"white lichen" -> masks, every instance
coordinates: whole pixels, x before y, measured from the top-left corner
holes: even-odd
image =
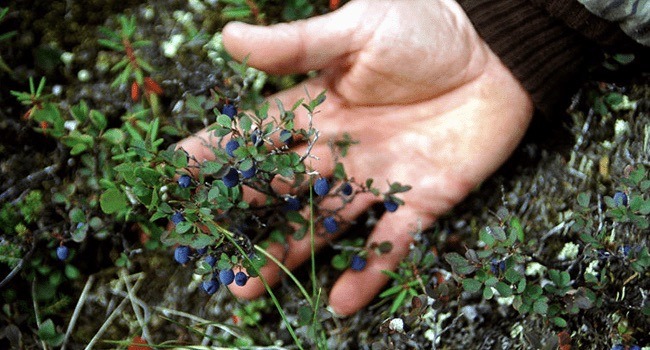
[[[404,323],[402,319],[400,318],[393,318],[389,323],[389,329],[395,332],[399,333],[403,333],[404,331]]]
[[[60,56],[60,60],[65,64],[63,65],[69,66],[72,62],[74,58],[74,54],[71,52],[63,52]]]
[[[170,40],[162,42],[161,47],[164,55],[169,58],[174,58],[177,54],[179,49],[185,40],[185,36],[182,34],[175,34],[170,37]]]
[[[618,138],[625,135],[625,134],[629,132],[630,128],[629,124],[628,122],[624,120],[618,119],[617,121],[616,119],[614,130],[615,128],[615,137]]]
[[[188,0],[188,4],[194,13],[200,13],[198,14],[205,12],[207,9],[206,5],[204,4],[199,0]]]
[[[496,298],[497,303],[502,306],[511,306],[515,298],[513,294],[512,296],[506,297],[500,297]]]
[[[467,305],[461,308],[461,312],[466,319],[471,322],[474,322],[478,316],[478,313],[475,307],[470,305]]]
[[[530,276],[536,276],[534,275],[542,276],[546,270],[547,268],[543,265],[539,263],[535,262],[531,262],[527,264],[525,272],[525,275]]]
[[[557,257],[557,259],[561,261],[572,260],[576,258],[578,253],[579,253],[579,246],[576,244],[572,242],[567,242],[564,246],[560,252]]]
[[[91,78],[91,74],[88,70],[84,69],[81,69],[77,74],[77,76],[80,82],[86,82],[90,80]]]
[[[598,260],[595,260],[591,261],[585,270],[584,276],[585,275],[586,276],[589,274],[597,277],[599,273],[598,270],[599,261]]]

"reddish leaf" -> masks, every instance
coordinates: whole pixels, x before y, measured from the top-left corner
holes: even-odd
[[[163,92],[163,90],[157,82],[153,79],[149,77],[145,77],[144,79],[144,83],[145,91],[156,94],[157,95],[161,95]]]
[[[134,102],[138,102],[140,95],[140,90],[138,85],[137,82],[134,81],[131,86],[131,97]]]

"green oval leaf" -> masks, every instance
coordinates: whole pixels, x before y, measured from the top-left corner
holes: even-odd
[[[472,293],[477,292],[479,291],[482,285],[482,283],[474,279],[464,279],[462,282],[463,289],[468,292]]]
[[[100,197],[100,206],[103,212],[107,214],[112,214],[118,211],[123,210],[127,207],[127,202],[126,197],[121,191],[116,188],[112,188],[105,191]]]

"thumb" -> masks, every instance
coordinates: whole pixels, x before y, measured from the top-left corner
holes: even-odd
[[[368,13],[363,17],[368,5],[363,2],[351,2],[335,12],[320,16],[298,21],[273,25],[267,27],[251,25],[239,22],[232,22],[227,24],[222,31],[224,47],[237,60],[241,61],[248,57],[248,65],[272,74],[283,74],[304,72],[321,69],[336,64],[345,65],[345,56],[356,51],[366,41],[362,28],[368,28]],[[369,30],[365,34],[371,34]]]

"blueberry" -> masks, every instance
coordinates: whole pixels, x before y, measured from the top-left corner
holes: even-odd
[[[232,269],[224,269],[226,270],[221,270],[219,273],[219,279],[221,283],[225,285],[229,285],[234,281],[235,277],[235,275]]]
[[[626,193],[619,191],[615,193],[613,197],[615,205],[618,207],[623,206],[627,206],[628,204],[628,198],[626,194]]]
[[[240,271],[241,272],[237,272],[234,277],[235,284],[238,286],[245,286],[248,280],[248,277],[244,272]]]
[[[504,260],[499,261],[493,258],[491,261],[490,265],[490,269],[492,273],[496,275],[497,274],[500,272],[501,272],[505,271],[506,265]]]
[[[251,134],[251,141],[255,147],[262,145],[263,141],[263,139],[260,131],[258,130],[254,130]]]
[[[350,267],[353,271],[361,271],[365,268],[367,263],[366,259],[358,255],[353,255]]]
[[[326,178],[320,178],[315,181],[314,186],[314,192],[319,196],[324,196],[328,194],[330,189],[330,186]]]
[[[641,347],[638,345],[633,345],[629,347],[629,350],[641,350]]]
[[[196,251],[198,255],[203,255],[207,252],[208,248],[207,246],[202,248],[197,249],[197,251]]]
[[[235,157],[234,152],[236,150],[239,148],[239,143],[235,140],[233,139],[226,143],[225,149],[227,154],[231,157]]]
[[[226,187],[231,188],[237,186],[239,182],[239,175],[236,169],[234,168],[230,168],[227,174],[222,177],[223,182]]]
[[[246,170],[242,170],[241,173],[243,178],[245,179],[249,179],[253,177],[256,173],[256,169],[255,165],[252,165],[252,167]]]
[[[202,289],[209,295],[213,295],[219,289],[220,285],[219,281],[215,279],[209,279],[211,280],[203,281],[202,284]]]
[[[175,212],[171,217],[171,221],[176,225],[177,225],[181,222],[185,221],[184,216],[179,212]]]
[[[296,211],[300,210],[301,206],[300,200],[294,197],[287,197],[284,205],[283,208],[284,211]]]
[[[398,208],[399,204],[392,200],[388,199],[384,201],[384,205],[385,209],[389,212],[395,212]]]
[[[234,119],[237,113],[237,109],[234,105],[230,104],[225,104],[222,109],[222,114],[227,115],[230,119]]]
[[[623,350],[626,348],[621,344],[617,344],[613,346],[611,350]]]
[[[328,233],[335,233],[338,229],[338,224],[334,217],[332,216],[328,216],[330,217],[326,217],[323,221],[323,225],[325,229]]]
[[[174,258],[178,263],[182,264],[186,264],[190,260],[189,256],[190,252],[190,248],[188,246],[180,245],[175,250],[174,254]]]
[[[184,175],[180,176],[177,182],[181,188],[188,188],[191,184],[191,177],[187,175]]]
[[[280,133],[280,139],[283,143],[287,145],[291,145],[293,142],[293,135],[291,131],[287,130],[282,130]]]
[[[217,259],[216,257],[212,255],[209,255],[205,257],[205,262],[213,268],[217,261]]]
[[[341,193],[346,196],[348,196],[352,194],[353,189],[350,183],[346,182],[341,187]]]
[[[56,252],[57,258],[62,261],[66,260],[68,258],[69,254],[69,249],[65,245],[61,245],[57,247]]]

